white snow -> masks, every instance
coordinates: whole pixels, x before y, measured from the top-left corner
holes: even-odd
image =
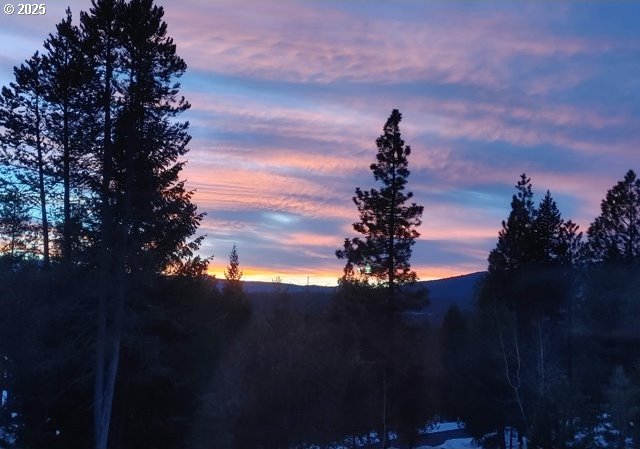
[[[461,438],[459,439],[453,439],[445,441],[443,444],[436,446],[431,446],[427,445],[419,447],[415,449],[462,449],[464,448],[477,449],[482,447],[475,444],[474,443],[472,438]]]
[[[464,427],[465,426],[460,423],[456,422],[440,422],[442,423],[437,423],[434,428],[430,429],[429,433],[440,432],[454,430],[463,429]]]

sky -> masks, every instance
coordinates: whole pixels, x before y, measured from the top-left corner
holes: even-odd
[[[530,176],[537,201],[550,189],[565,219],[573,219],[584,232],[598,214],[603,195],[630,169],[640,170],[640,2],[474,2],[255,0],[157,1],[165,10],[165,20],[188,69],[182,80],[182,92],[193,106],[183,117],[191,123],[192,142],[184,175],[200,209],[207,213],[198,233],[206,234],[201,253],[215,256],[210,271],[221,278],[232,246],[236,242],[244,279],[334,285],[344,266],[334,255],[346,237],[356,236],[351,224],[359,219],[352,198],[356,187],[367,189],[376,186],[369,168],[377,152],[375,142],[393,108],[402,111],[401,133],[411,148],[408,188],[424,209],[421,236],[414,247],[412,264],[420,279],[428,280],[485,270],[488,253],[495,245],[502,220],[508,216],[513,188],[522,172]],[[45,16],[0,15],[0,84],[11,82],[12,68],[37,50],[70,5],[75,18],[90,7],[89,1],[47,0]]]

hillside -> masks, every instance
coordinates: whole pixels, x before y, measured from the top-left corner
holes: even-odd
[[[435,324],[440,323],[449,307],[455,303],[462,311],[470,311],[473,306],[476,285],[485,272],[477,272],[469,274],[450,278],[428,281],[422,281],[417,284],[421,287],[426,287],[429,291],[429,305],[422,311],[416,314]],[[275,303],[278,290],[287,292],[293,298],[291,305],[308,310],[314,309],[319,310],[329,305],[332,295],[337,288],[311,285],[303,286],[292,284],[276,284],[267,282],[245,281],[244,285],[245,291],[249,294],[254,310],[259,311],[268,309]]]
[[[471,311],[474,301],[477,282],[485,275],[485,272],[477,272],[469,274],[450,278],[422,282],[420,283],[428,288],[430,303],[426,310],[426,312],[432,322],[437,323],[441,321],[451,305],[456,304],[463,311]]]

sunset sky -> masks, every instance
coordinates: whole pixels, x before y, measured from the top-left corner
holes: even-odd
[[[522,171],[531,176],[537,201],[549,188],[565,218],[575,220],[584,231],[598,214],[601,198],[630,168],[640,171],[640,3],[536,2],[415,2],[215,0],[162,1],[169,30],[189,68],[182,80],[182,91],[193,106],[183,117],[191,122],[192,139],[185,177],[197,193],[194,200],[207,215],[200,232],[207,235],[201,253],[215,256],[211,269],[220,277],[235,241],[246,280],[271,280],[278,276],[288,282],[335,285],[343,266],[334,253],[346,236],[354,236],[351,224],[359,217],[351,200],[355,187],[374,187],[369,166],[376,156],[375,141],[393,107],[403,112],[401,128],[405,140],[411,147],[409,188],[426,210],[411,263],[423,280],[485,270],[488,251],[494,246],[501,221],[508,215],[513,187]],[[37,50],[70,5],[75,19],[91,6],[89,1],[47,0],[47,16],[0,15],[0,85],[9,83],[13,67]]]

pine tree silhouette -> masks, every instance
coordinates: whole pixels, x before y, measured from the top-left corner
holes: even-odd
[[[404,192],[409,177],[408,158],[412,150],[402,139],[399,126],[402,116],[398,110],[394,109],[384,126],[383,133],[376,141],[378,150],[375,163],[370,165],[375,181],[380,183],[381,187],[368,190],[357,188],[353,199],[360,216],[360,221],[353,224],[354,230],[363,236],[345,240],[343,249],[336,251],[337,259],[345,259],[346,263],[342,280],[346,282],[360,278],[366,281],[372,279],[388,289],[388,305],[390,312],[398,308],[395,303],[396,291],[400,285],[414,283],[417,278],[415,271],[411,271],[410,262],[412,247],[420,234],[416,229],[421,223],[423,207],[409,202],[413,196],[413,192]]]

